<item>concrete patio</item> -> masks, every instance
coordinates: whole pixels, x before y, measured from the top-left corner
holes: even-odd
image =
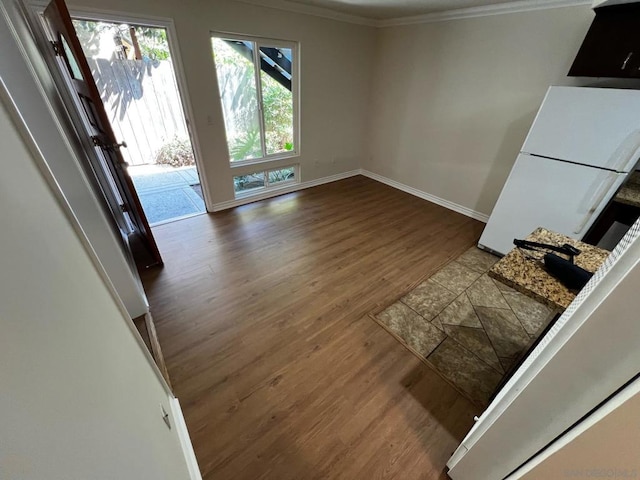
[[[201,191],[199,178],[195,167],[182,167],[176,168],[164,165],[143,165],[139,166],[130,166],[128,170],[131,176],[148,220],[151,226],[204,213],[206,210]]]

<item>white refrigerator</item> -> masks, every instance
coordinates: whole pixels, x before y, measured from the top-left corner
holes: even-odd
[[[577,239],[581,239],[635,166],[640,154],[640,91],[616,89],[554,86],[549,89],[479,241],[479,247],[501,254],[506,254],[512,249],[514,238],[524,238],[539,226]]]

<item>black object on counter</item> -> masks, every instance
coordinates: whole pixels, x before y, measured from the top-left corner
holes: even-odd
[[[573,263],[573,258],[581,253],[581,250],[567,243],[560,246],[535,242],[531,241],[514,239],[513,243],[518,247],[524,249],[534,251],[551,250],[569,256],[572,263]]]
[[[593,274],[576,265],[571,261],[551,253],[547,253],[544,257],[544,263],[547,271],[555,277],[569,289],[580,290],[582,289],[593,275]]]
[[[580,250],[570,244],[566,244],[559,246],[523,240],[514,239],[514,245],[525,250],[538,251],[550,250],[562,254],[567,255],[570,259],[565,259],[553,253],[546,253],[544,256],[544,264],[547,271],[556,278],[569,289],[578,290],[582,289],[594,274],[574,264],[574,257],[580,254]]]

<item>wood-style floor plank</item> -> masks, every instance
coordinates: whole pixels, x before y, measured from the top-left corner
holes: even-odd
[[[145,272],[143,280],[176,396],[180,399],[204,479],[444,479],[445,462],[469,428],[477,409],[367,316],[375,308],[393,300],[476,242],[483,224],[360,176],[229,210],[155,227],[154,232],[165,262],[164,269]]]

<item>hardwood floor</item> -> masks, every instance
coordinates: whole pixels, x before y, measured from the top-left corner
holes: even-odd
[[[153,228],[166,267],[146,272],[143,279],[175,394],[180,399],[204,479],[421,479],[444,478],[445,462],[473,423],[478,410],[366,315],[379,304],[389,303],[422,278],[478,241],[483,224],[369,179],[359,176],[214,214],[201,216]]]

